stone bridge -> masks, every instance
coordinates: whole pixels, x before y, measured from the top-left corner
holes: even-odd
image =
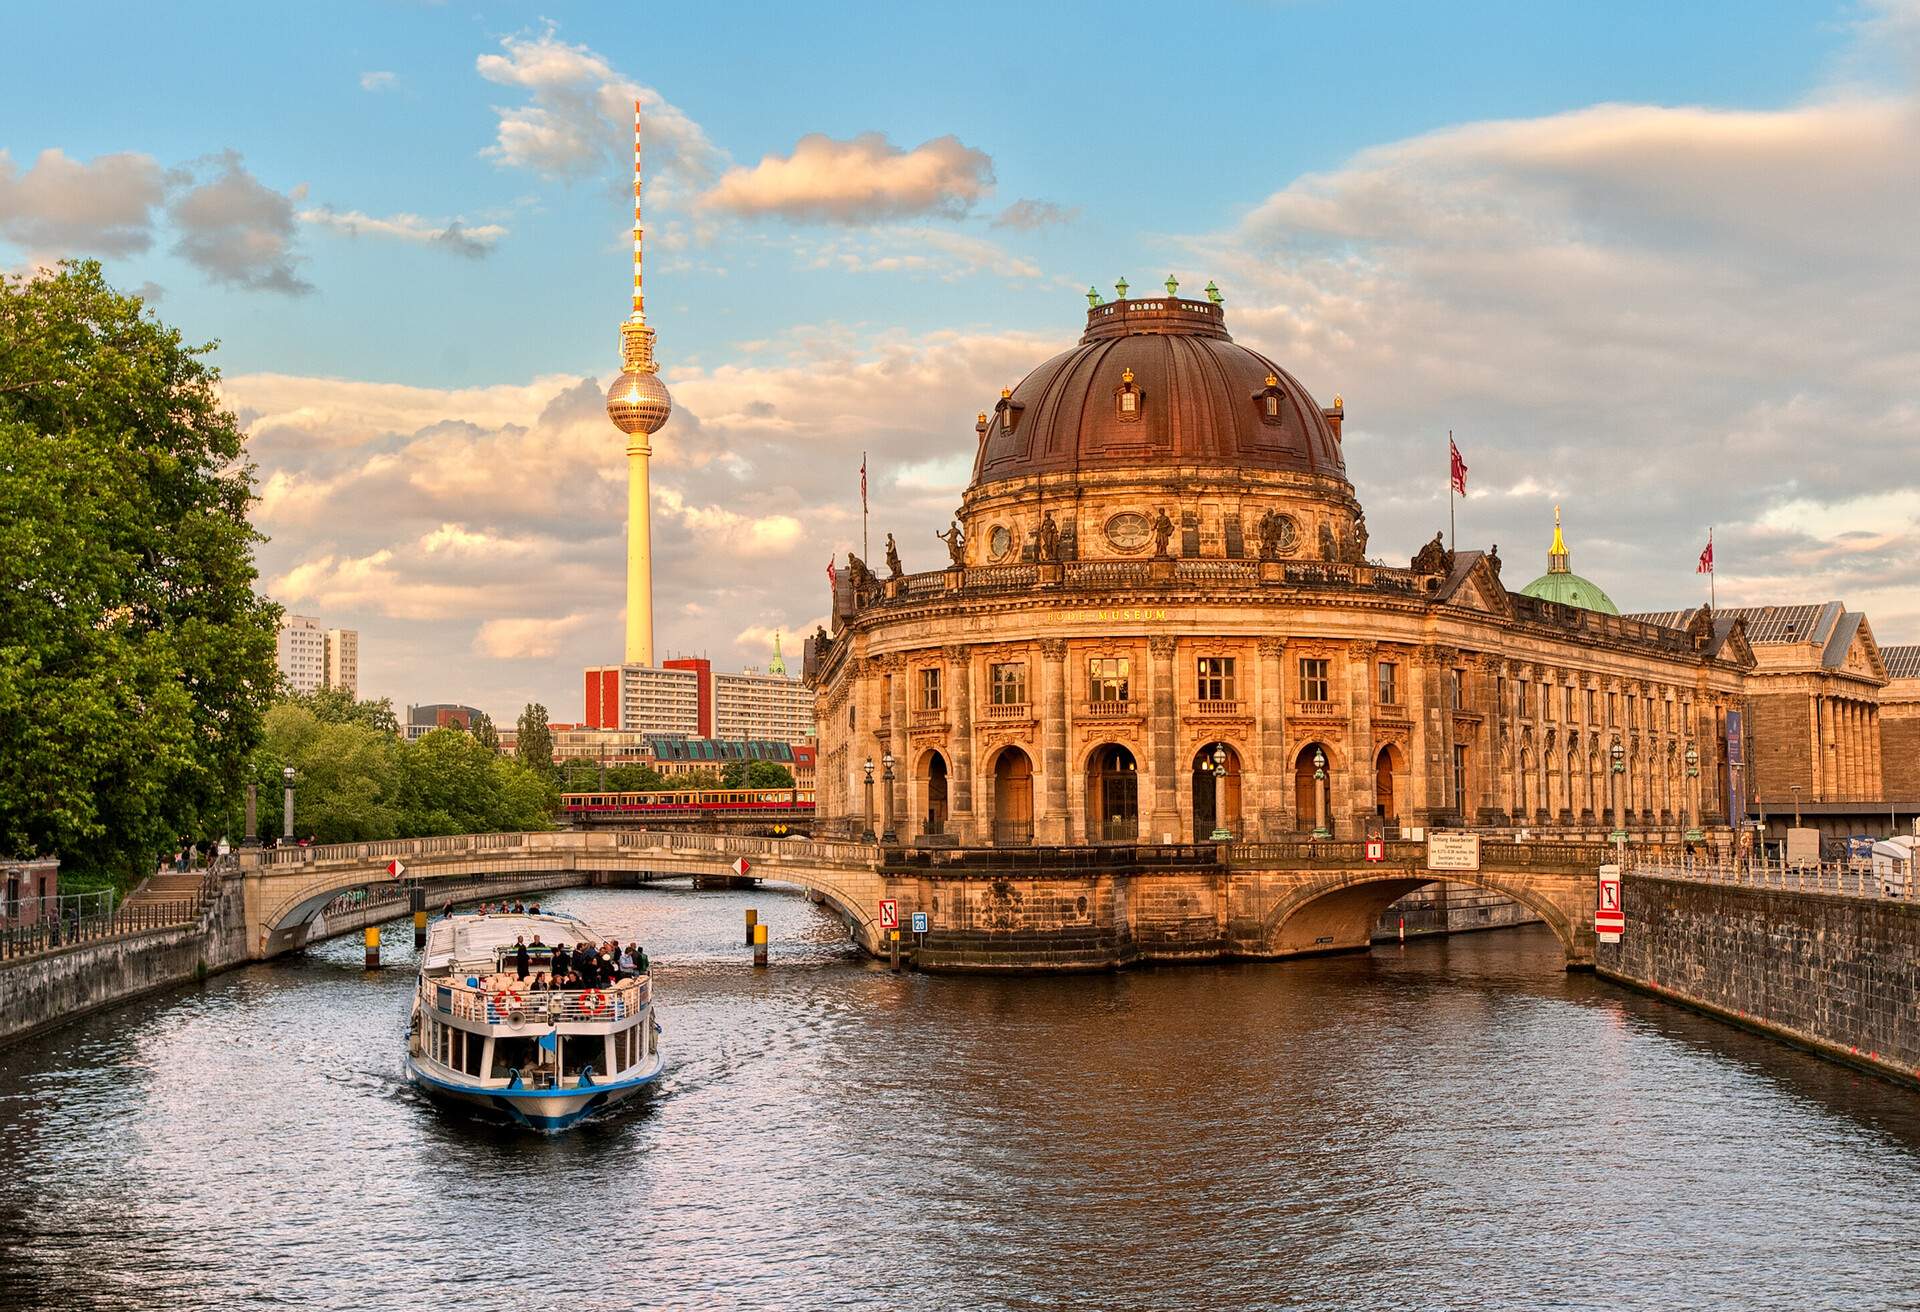
[[[838,913],[863,951],[879,953],[885,943],[878,921],[880,899],[895,899],[904,930],[917,910],[927,912],[931,929],[923,938],[905,933],[903,945],[921,965],[934,969],[1013,970],[1103,969],[1141,960],[1266,959],[1367,948],[1372,927],[1389,904],[1422,885],[1446,878],[1504,895],[1536,912],[1561,940],[1569,969],[1592,966],[1596,869],[1613,855],[1605,845],[1482,841],[1480,870],[1430,872],[1423,842],[1386,843],[1383,861],[1367,862],[1362,843],[1325,841],[1208,845],[900,849],[848,842],[660,831],[598,830],[469,835],[243,853],[246,910],[259,957],[298,948],[313,915],[341,891],[391,882],[386,863],[398,859],[436,906],[433,883],[489,876],[549,878],[555,887],[619,872],[644,876],[725,875],[743,857],[756,877],[796,885]]]

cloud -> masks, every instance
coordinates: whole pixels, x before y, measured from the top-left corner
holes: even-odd
[[[296,231],[294,199],[262,185],[245,167],[238,152],[229,150],[201,163],[214,172],[176,197],[168,209],[177,237],[173,250],[218,283],[247,290],[263,290],[292,295],[313,291],[312,285],[297,277],[293,243]]]
[[[992,221],[993,226],[1025,231],[1037,230],[1048,226],[1065,224],[1077,220],[1081,212],[1079,207],[1066,207],[1050,201],[1023,198],[1004,208]]]
[[[629,141],[635,100],[641,103],[649,185],[662,182],[667,196],[705,184],[725,162],[698,124],[654,90],[619,74],[604,57],[587,47],[560,41],[551,25],[536,36],[516,35],[501,40],[503,53],[479,55],[475,68],[483,79],[525,94],[525,103],[494,108],[498,120],[495,142],[481,153],[503,167],[526,168],[547,177],[572,180],[609,174],[624,176],[631,168]]]
[[[151,156],[128,152],[108,154],[80,163],[55,148],[42,151],[32,166],[22,173],[5,150],[0,148],[0,237],[27,250],[39,264],[66,255],[124,256],[149,250],[153,239],[154,211],[163,203],[171,178]]]
[[[393,89],[397,84],[397,76],[393,71],[371,70],[362,73],[359,78],[359,84],[362,90],[370,92],[383,91]]]
[[[383,218],[371,216],[355,210],[341,211],[327,205],[300,210],[296,216],[302,222],[327,228],[349,236],[369,235],[429,245],[470,258],[479,258],[491,253],[495,243],[509,231],[498,224],[467,226],[458,218],[443,223],[427,220],[418,215],[402,212]]]
[[[733,167],[700,199],[703,207],[749,217],[772,215],[794,220],[853,224],[916,215],[962,216],[994,186],[991,157],[949,135],[930,140],[909,151],[892,145],[880,132],[867,132],[843,142],[815,132],[802,137],[789,157],[767,155],[754,168]]]
[[[806,267],[854,273],[897,273],[922,274],[948,281],[984,274],[1000,276],[1015,282],[1041,279],[1040,266],[984,238],[943,229],[892,225],[800,243],[797,248]]]
[[[1554,501],[1566,503],[1575,568],[1599,581],[1624,609],[1657,609],[1698,600],[1692,561],[1710,523],[1719,525],[1720,598],[1738,604],[1897,595],[1875,629],[1920,638],[1920,557],[1900,494],[1919,487],[1920,411],[1911,383],[1920,373],[1920,250],[1906,235],[1920,206],[1920,109],[1905,91],[1837,94],[1778,111],[1607,104],[1539,118],[1473,123],[1371,148],[1274,191],[1238,225],[1185,243],[1227,292],[1229,329],[1285,364],[1316,391],[1345,393],[1347,461],[1382,555],[1405,556],[1444,519],[1444,436],[1454,429],[1481,489],[1511,493],[1463,507],[1462,543],[1503,542],[1518,585],[1540,569]]]
[[[564,640],[587,626],[595,617],[589,613],[581,612],[557,618],[506,618],[487,621],[481,625],[474,640],[473,648],[479,655],[498,660],[550,660],[558,653]]]

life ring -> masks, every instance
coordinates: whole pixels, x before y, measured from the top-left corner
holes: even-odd
[[[508,990],[502,989],[495,992],[492,997],[491,1002],[496,1013],[503,1015],[507,1014],[512,1006],[519,1001],[519,996]]]
[[[600,990],[596,988],[583,991],[578,998],[581,1009],[585,1015],[592,1016],[605,1009],[608,1004],[607,996]]]

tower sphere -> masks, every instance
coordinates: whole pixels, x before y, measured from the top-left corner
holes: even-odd
[[[606,400],[607,413],[613,424],[626,434],[644,433],[650,435],[665,425],[671,413],[671,398],[666,386],[654,372],[628,369],[618,375],[609,388]]]

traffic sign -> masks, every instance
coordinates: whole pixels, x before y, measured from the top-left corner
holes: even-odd
[[[912,931],[916,934],[924,934],[928,932],[929,921],[928,914],[922,911],[912,912]]]
[[[1620,941],[1625,927],[1624,911],[1621,899],[1621,882],[1620,867],[1616,865],[1604,865],[1599,868],[1598,881],[1598,894],[1595,915],[1596,938],[1602,943],[1616,943]]]
[[[406,868],[402,862],[397,859],[390,862],[387,867],[389,875],[396,878],[404,874]]]
[[[1370,838],[1365,842],[1365,860],[1369,862],[1384,862],[1385,853],[1383,840]]]
[[[746,877],[752,868],[751,863],[744,857],[740,857],[733,863],[731,868],[737,876]]]
[[[881,930],[895,930],[899,928],[898,908],[896,899],[888,898],[879,901],[880,924]]]

